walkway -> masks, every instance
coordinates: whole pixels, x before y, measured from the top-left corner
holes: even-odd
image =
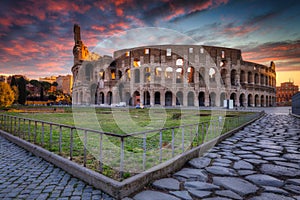
[[[261,200],[300,200],[300,120],[287,115],[268,114],[267,116],[246,127],[233,136],[225,140],[215,147],[203,157],[193,159],[181,170],[166,178],[157,180],[145,190],[133,196],[133,200],[145,200],[162,199],[169,200],[188,199],[221,200],[238,199]]]
[[[36,199],[40,200],[47,199],[58,199],[62,200],[66,199],[90,199],[97,200],[101,199],[108,200],[114,199],[98,190],[78,179],[73,177],[66,172],[33,155],[25,150],[19,147],[0,136],[0,199],[8,200],[11,199],[28,199],[32,200]]]

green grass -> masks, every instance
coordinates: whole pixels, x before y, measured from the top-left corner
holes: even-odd
[[[126,137],[124,140],[125,153],[124,151],[124,172],[123,177],[119,177],[118,173],[120,161],[120,148],[121,142],[120,138],[109,136],[102,136],[102,143],[103,147],[102,152],[103,166],[98,160],[100,156],[100,135],[92,132],[88,132],[87,137],[86,166],[107,176],[120,180],[128,177],[158,164],[172,158],[172,129],[162,130],[162,153],[159,149],[160,145],[160,135],[158,129],[174,127],[202,122],[206,122],[217,119],[221,116],[225,119],[224,126],[216,130],[209,126],[192,126],[184,128],[184,138],[182,138],[182,128],[174,128],[174,134],[175,138],[173,143],[175,155],[182,153],[182,139],[184,142],[184,151],[210,140],[244,122],[232,122],[234,116],[248,115],[250,113],[244,112],[235,112],[192,110],[167,109],[153,108],[149,109],[103,108],[75,108],[72,110],[66,107],[63,113],[33,113],[19,112],[23,109],[14,109],[5,113],[14,116],[73,126],[114,133],[121,135],[154,130],[146,137],[146,156],[143,156],[144,150],[143,148],[144,144],[143,136]],[[26,120],[24,125],[22,119],[19,124],[14,124],[11,132],[16,135],[62,156],[70,159],[70,144],[71,136],[70,129],[66,128],[61,128],[61,146],[59,146],[60,132],[59,127],[53,126],[51,135],[50,125],[45,125],[42,129],[42,123],[37,123],[36,127],[33,121],[30,125]],[[80,164],[84,165],[84,132],[74,129],[72,147],[73,149],[72,160]],[[205,135],[200,134],[196,138],[193,134],[198,127],[199,132],[210,133]],[[160,161],[160,152],[162,156]]]

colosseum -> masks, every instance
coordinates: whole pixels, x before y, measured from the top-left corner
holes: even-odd
[[[81,40],[79,25],[74,25],[74,36],[75,44],[73,49],[74,59],[74,64],[72,71],[74,79],[73,88],[73,105],[97,105],[110,106],[126,105],[133,106],[140,104],[147,106],[181,106],[185,107],[190,106],[211,106],[222,107],[231,99],[235,107],[266,107],[275,105],[276,75],[274,62],[270,61],[270,66],[267,66],[242,60],[241,50],[229,48],[221,47],[197,45],[164,45],[142,46],[133,48],[118,50],[113,53],[113,57],[109,56],[99,56],[93,53],[90,53]]]

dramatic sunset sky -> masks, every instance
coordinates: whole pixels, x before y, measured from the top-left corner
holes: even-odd
[[[159,1],[155,0],[148,1],[132,0],[101,1],[83,0],[49,0],[45,1],[25,0],[1,0],[0,7],[0,74],[23,74],[30,78],[35,78],[56,75],[71,74],[71,68],[73,64],[73,58],[72,51],[74,43],[73,34],[73,24],[78,23],[81,27],[81,38],[90,51],[97,50],[96,46],[105,46],[108,52],[122,48],[143,44],[147,45],[147,41],[155,40],[161,43],[167,43],[173,40],[178,42],[181,37],[193,38],[196,44],[222,46],[241,49],[244,60],[270,65],[270,61],[275,61],[277,69],[277,85],[281,82],[292,80],[300,86],[300,1],[296,0],[179,0],[170,1],[164,0]],[[145,39],[138,44],[132,40],[141,37],[133,35],[141,33]],[[126,40],[127,31],[131,33]],[[111,41],[117,42],[110,46]],[[115,39],[123,36],[122,40]]]

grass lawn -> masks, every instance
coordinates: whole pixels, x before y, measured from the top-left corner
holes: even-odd
[[[146,131],[152,131],[145,139],[143,134],[132,137],[126,137],[124,140],[124,173],[122,179],[154,166],[173,157],[172,152],[176,155],[188,150],[192,146],[196,146],[202,142],[207,141],[242,123],[242,121],[237,122],[233,121],[235,116],[249,115],[251,113],[245,112],[200,110],[184,109],[171,109],[155,108],[139,109],[117,108],[92,108],[65,108],[59,112],[23,112],[22,108],[9,110],[5,114],[26,118],[67,125],[124,135]],[[38,123],[22,121],[7,124],[13,125],[12,132],[25,139],[72,160],[80,164],[84,164],[88,167],[103,174],[116,179],[120,179],[117,172],[120,168],[120,150],[121,142],[120,138],[102,135],[90,132],[86,133],[75,129],[61,128],[47,124]],[[216,126],[210,126],[209,121],[218,119],[222,115],[223,122],[222,127],[214,128]],[[196,125],[182,128],[182,125],[196,124],[199,122],[207,122],[203,127]],[[197,131],[205,133],[194,136]],[[86,153],[84,147],[84,142],[86,142]],[[159,129],[163,129],[160,136]],[[175,139],[172,142],[172,133]],[[69,153],[72,148],[72,154]],[[178,127],[173,129],[170,127]]]

